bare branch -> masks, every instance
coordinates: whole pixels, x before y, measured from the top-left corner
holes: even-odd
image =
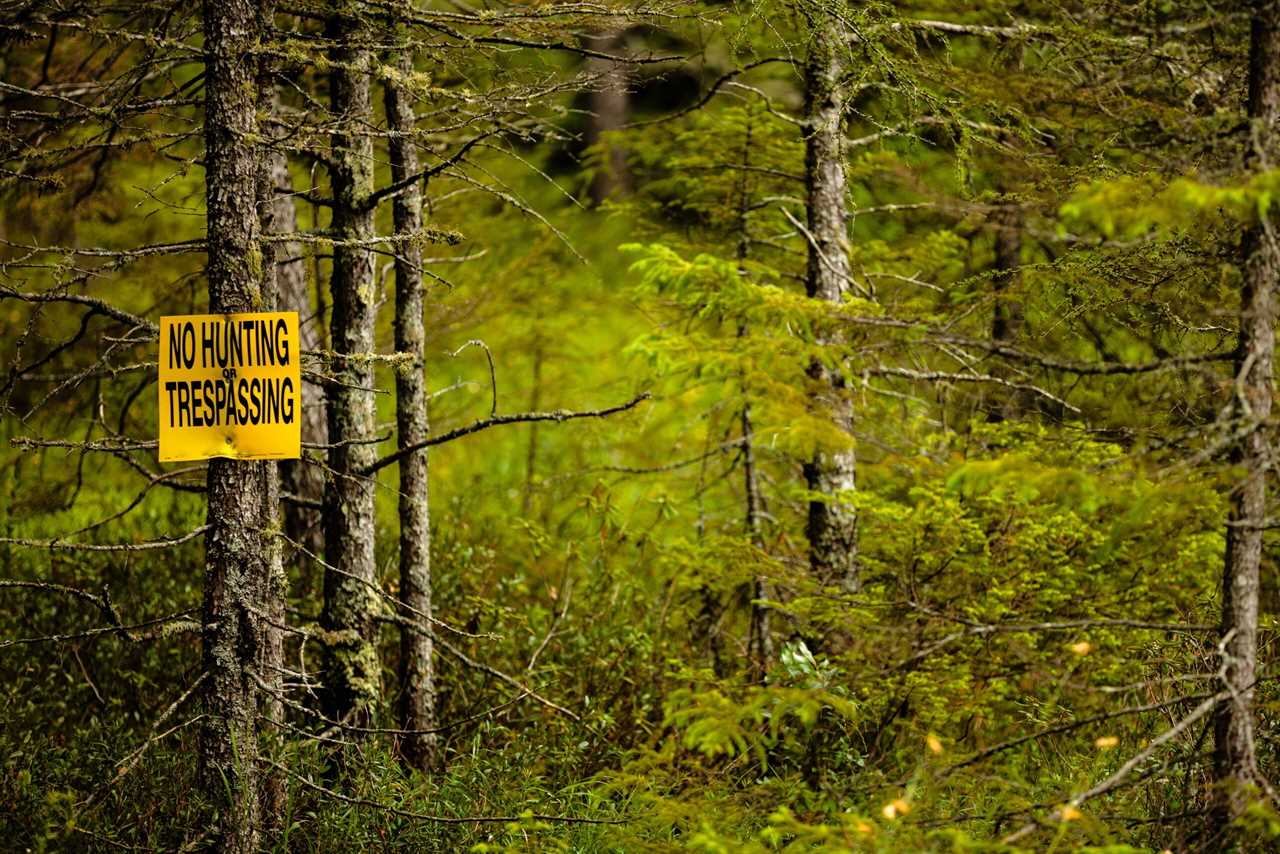
[[[185,534],[176,537],[135,543],[101,544],[65,542],[55,538],[46,540],[14,538],[0,538],[0,545],[10,545],[33,548],[41,548],[53,550],[110,552],[124,552],[145,551],[175,547],[202,535],[209,529],[209,525],[202,525]]]
[[[445,443],[499,425],[545,421],[561,422],[574,419],[604,417],[633,408],[651,397],[650,392],[644,392],[626,403],[604,409],[583,411],[559,410],[548,412],[535,412],[496,416],[481,420],[405,447],[380,459],[359,473],[368,476],[423,448]]]

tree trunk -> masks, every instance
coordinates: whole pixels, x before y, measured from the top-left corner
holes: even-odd
[[[742,386],[744,400],[741,420],[745,507],[745,528],[753,546],[763,554],[764,544],[760,521],[761,500],[757,474],[749,387],[743,375]],[[753,582],[751,616],[748,647],[762,683],[770,668],[774,657],[768,601],[772,598],[772,589],[767,578],[758,575]],[[744,263],[749,254],[751,243],[749,232],[750,188],[749,182],[752,146],[753,115],[748,111],[744,136],[739,191],[736,256],[739,276],[747,275]],[[738,333],[740,340],[747,332],[745,324],[739,327]]]
[[[1000,209],[995,217],[994,248],[995,258],[993,284],[995,295],[992,322],[992,339],[1004,343],[1012,343],[1019,337],[1024,321],[1023,307],[1019,299],[1009,292],[1016,290],[1021,280],[1022,216],[1020,209],[1015,205],[1009,205]]]
[[[838,85],[843,66],[839,22],[818,8],[807,12],[811,16],[809,55],[805,70],[805,91],[807,226],[809,233],[806,290],[809,297],[836,304],[842,303],[850,280],[845,203],[846,184],[841,142],[844,101]],[[855,591],[860,583],[857,550],[857,517],[846,501],[855,488],[855,460],[853,450],[818,451],[803,467],[808,489],[820,496],[810,501],[807,528],[811,569],[822,584],[838,584],[847,591]],[[819,391],[817,401],[822,409],[832,412],[838,428],[852,439],[853,417],[842,374],[814,360],[808,371]],[[839,340],[825,340],[823,344],[839,347]]]
[[[275,465],[270,462],[213,459],[208,463],[206,557],[203,624],[203,662],[208,677],[201,754],[206,791],[218,801],[217,850],[228,852],[253,852],[258,849],[260,817],[255,669],[269,644],[261,616],[274,605],[270,600],[273,544],[270,530],[275,511]],[[256,56],[258,34],[264,32],[269,13],[257,0],[207,0],[204,7],[206,115],[205,122],[209,310],[215,313],[263,310],[261,228],[257,212],[258,152],[256,148],[258,93],[255,65],[244,58]]]
[[[1255,752],[1253,699],[1257,670],[1257,631],[1264,520],[1266,516],[1266,472],[1269,454],[1265,422],[1272,410],[1274,335],[1276,316],[1275,289],[1280,270],[1280,250],[1273,220],[1269,215],[1248,230],[1242,242],[1244,270],[1236,369],[1238,394],[1235,409],[1242,425],[1256,428],[1233,448],[1233,461],[1244,471],[1244,479],[1232,494],[1224,566],[1221,637],[1226,688],[1233,695],[1218,708],[1215,718],[1214,774],[1220,792],[1215,816],[1220,826],[1240,815],[1249,804],[1249,788],[1259,781]],[[1256,4],[1252,24],[1247,107],[1251,126],[1245,166],[1251,169],[1273,163],[1280,147],[1276,124],[1280,117],[1280,3],[1269,0]]]
[[[753,582],[750,638],[749,647],[762,682],[773,662],[774,653],[770,622],[770,609],[768,603],[772,596],[772,587],[767,578],[758,575]],[[750,402],[744,403],[741,418],[743,445],[744,487],[745,495],[745,527],[754,547],[763,553],[764,543],[760,522],[760,497],[754,450],[754,438]]]
[[[331,84],[332,109],[338,121],[330,163],[333,198],[333,229],[336,234],[331,282],[331,345],[337,354],[331,367],[337,381],[328,385],[329,478],[326,483],[324,506],[326,568],[322,625],[326,632],[324,686],[321,695],[323,709],[331,718],[364,720],[380,693],[380,667],[376,647],[376,615],[379,611],[374,549],[375,527],[375,497],[373,481],[357,473],[374,461],[377,447],[369,442],[376,430],[373,361],[362,357],[373,352],[376,314],[374,255],[369,245],[349,245],[353,241],[370,241],[374,236],[374,213],[365,203],[373,187],[373,148],[369,130],[373,123],[370,89],[370,52],[362,46],[370,38],[356,11],[346,6],[331,18],[327,36],[333,40]]]
[[[268,687],[260,693],[259,714],[274,724],[266,735],[278,742],[284,717],[283,645],[287,614],[288,579],[284,568],[282,543],[274,536],[264,543],[268,563],[262,631],[263,643],[259,650],[257,672],[261,683]],[[296,231],[291,199],[277,195],[281,167],[287,177],[287,166],[284,155],[274,151],[259,149],[258,154],[258,214],[263,234]],[[300,266],[292,245],[268,243],[262,245],[263,258],[262,308],[272,310],[279,306],[282,287]],[[263,831],[270,833],[278,831],[286,800],[286,783],[283,773],[265,766],[262,771],[260,798]],[[282,510],[280,502],[282,464],[271,473],[264,505],[268,513],[264,529],[270,531],[278,530]],[[274,103],[274,85],[264,60],[259,70],[259,110],[271,111]]]
[[[992,317],[991,336],[994,343],[1014,345],[1020,336],[1025,321],[1023,306],[1016,293],[1021,283],[1022,213],[1015,203],[999,208],[994,217],[994,265],[992,278],[994,302]],[[994,422],[1017,418],[1027,407],[1026,395],[1020,390],[1010,390],[1008,394],[1001,396],[990,412],[989,419]]]
[[[400,595],[403,616],[413,624],[401,624],[399,675],[401,729],[414,731],[432,729],[435,724],[435,699],[432,636],[424,630],[432,608],[431,594],[428,453],[424,448],[403,458],[399,464],[400,484],[399,507],[400,532],[399,553]],[[396,416],[400,448],[425,440],[428,432],[427,397],[424,370],[425,349],[422,255],[420,245],[408,240],[398,246],[395,262],[396,292],[395,345],[397,352],[411,354],[411,360],[396,370]],[[420,171],[414,140],[415,118],[411,94],[396,84],[386,85],[385,104],[389,127],[392,182],[398,182]],[[412,184],[393,200],[394,229],[399,236],[417,233],[422,227],[422,198],[419,183]],[[400,749],[408,765],[427,771],[435,762],[436,740],[433,734],[423,732],[403,735]],[[404,49],[397,62],[401,80],[413,73],[413,53]]]
[[[588,71],[597,77],[590,92],[590,118],[586,141],[590,145],[602,144],[605,134],[621,129],[627,122],[630,109],[630,101],[624,69],[618,62],[600,57],[590,57],[587,61]],[[606,142],[602,168],[594,176],[591,187],[592,200],[597,206],[615,193],[626,192],[630,184],[625,151],[613,142]],[[622,32],[589,37],[586,44],[594,50],[604,53],[613,53],[623,46]]]
[[[290,242],[275,245],[275,273],[277,304],[281,310],[297,312],[299,317],[299,348],[303,350],[319,350],[324,348],[321,325],[324,320],[313,307],[302,244]],[[297,215],[293,198],[284,194],[293,190],[293,184],[286,156],[274,151],[269,160],[270,178],[274,196],[270,204],[271,232],[292,233],[297,231]],[[284,505],[284,530],[289,539],[316,555],[322,554],[324,546],[320,511],[291,502]],[[285,492],[308,501],[321,502],[324,494],[324,472],[320,466],[301,460],[287,460],[280,464],[281,487]],[[304,378],[301,394],[301,434],[303,443],[326,444],[328,436],[323,388]],[[299,568],[310,568],[315,564],[309,559],[303,558],[297,561]]]

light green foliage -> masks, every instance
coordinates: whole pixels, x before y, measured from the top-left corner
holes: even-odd
[[[712,759],[722,756],[731,758],[741,754],[752,754],[762,767],[768,769],[768,751],[777,747],[783,735],[812,728],[823,711],[828,709],[848,719],[856,719],[856,709],[851,702],[833,693],[811,689],[774,687],[769,689],[752,691],[730,698],[714,689],[696,693],[681,688],[668,695],[665,723],[681,730],[683,747]]]
[[[1110,238],[1134,239],[1152,231],[1182,233],[1227,218],[1246,226],[1267,217],[1280,184],[1280,171],[1270,170],[1218,184],[1191,177],[1173,179],[1154,173],[1118,177],[1082,188],[1059,209],[1064,228],[1087,228]]]

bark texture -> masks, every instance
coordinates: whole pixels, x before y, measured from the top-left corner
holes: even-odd
[[[259,715],[277,725],[264,729],[263,750],[280,735],[284,714],[283,648],[288,584],[283,558],[283,545],[277,536],[263,541],[268,561],[262,631],[263,643],[259,650],[257,668],[260,691]],[[288,175],[284,154],[261,148],[258,153],[258,174],[257,207],[263,234],[296,231],[296,224],[290,199],[286,211],[277,192],[281,167]],[[276,243],[263,243],[262,306],[270,311],[279,307],[281,288],[292,273],[292,247]],[[277,832],[286,804],[286,781],[282,772],[264,764],[260,792],[262,829],[269,833]],[[280,499],[282,464],[273,464],[263,505],[268,514],[263,530],[279,530],[282,509]],[[264,116],[272,110],[274,102],[274,85],[265,59],[259,71],[259,111]]]
[[[805,71],[805,100],[807,224],[809,243],[806,285],[808,297],[838,304],[843,302],[850,280],[845,202],[846,182],[841,142],[844,101],[839,87],[844,49],[838,21],[817,9],[810,11],[810,45]],[[811,569],[823,584],[837,584],[850,592],[860,587],[856,512],[842,499],[855,489],[855,459],[852,449],[817,453],[803,467],[808,489],[820,496],[810,501],[807,525]],[[852,437],[853,411],[847,398],[842,374],[814,360],[808,371],[818,390],[818,405],[832,414],[839,430]],[[828,340],[821,343],[838,346],[839,340]]]
[[[334,43],[330,81],[332,104],[339,128],[333,137],[330,167],[333,196],[333,228],[336,234],[331,282],[331,346],[337,354],[330,368],[338,381],[327,384],[330,476],[325,485],[324,512],[326,568],[322,620],[326,644],[322,706],[331,718],[363,721],[380,693],[380,670],[376,647],[376,616],[380,608],[376,587],[374,483],[358,473],[374,461],[377,447],[367,441],[375,434],[374,370],[368,355],[374,351],[376,292],[374,255],[367,243],[374,237],[374,211],[366,204],[373,187],[373,144],[367,130],[373,125],[370,79],[369,33],[351,5],[344,5],[330,18],[327,35]]]
[[[1214,767],[1219,797],[1217,816],[1220,825],[1239,816],[1249,804],[1250,786],[1259,782],[1255,746],[1253,689],[1257,678],[1257,632],[1264,521],[1266,517],[1266,476],[1269,436],[1265,424],[1272,411],[1277,279],[1280,274],[1280,247],[1273,217],[1267,216],[1247,231],[1242,242],[1243,276],[1236,369],[1236,414],[1242,425],[1256,427],[1233,450],[1233,458],[1245,475],[1232,496],[1224,566],[1221,640],[1226,688],[1233,695],[1216,710]],[[1280,143],[1280,3],[1270,0],[1255,4],[1252,25],[1247,109],[1251,128],[1245,164],[1249,168],[1266,168],[1275,163]]]
[[[299,318],[299,345],[301,350],[319,350],[324,348],[321,326],[323,319],[315,309],[309,287],[305,257],[300,243],[273,243],[275,251],[274,271],[278,306],[284,311],[297,311]],[[297,216],[294,199],[286,194],[292,191],[293,183],[286,157],[278,152],[271,152],[268,163],[272,196],[267,212],[271,221],[270,230],[276,233],[292,233],[297,231]],[[284,507],[284,529],[288,537],[314,554],[322,554],[324,547],[321,514],[317,509],[287,502]],[[324,494],[324,473],[321,467],[302,460],[288,460],[280,463],[281,488],[285,492],[309,501],[321,502]],[[304,378],[301,394],[301,436],[304,443],[327,444],[328,432],[323,389]],[[299,568],[313,566],[309,559],[303,558],[298,561]]]
[[[258,850],[260,820],[257,719],[259,698],[254,673],[271,648],[261,616],[271,608],[273,536],[270,527],[275,515],[275,465],[269,462],[214,459],[209,463],[203,631],[203,663],[207,674],[206,717],[202,733],[201,755],[206,791],[219,801],[215,846],[224,852],[252,852]],[[256,146],[258,90],[255,64],[244,58],[255,56],[259,34],[264,31],[268,10],[256,0],[207,0],[203,9],[206,58],[206,179],[209,310],[216,313],[263,310],[263,268],[257,200],[259,172]]]
[[[399,547],[400,597],[403,617],[410,622],[401,625],[399,673],[399,716],[401,728],[407,731],[429,730],[435,727],[435,698],[432,637],[426,629],[432,607],[431,590],[428,451],[422,448],[399,461],[400,486],[399,505],[400,536]],[[427,439],[428,423],[425,368],[424,295],[421,246],[411,241],[401,244],[395,260],[396,294],[395,351],[413,355],[411,360],[396,370],[396,418],[401,449]],[[411,95],[398,85],[388,84],[385,91],[385,105],[391,134],[390,155],[393,184],[420,171],[413,137],[415,117]],[[396,234],[414,234],[422,227],[422,193],[416,182],[393,200],[393,217]],[[406,763],[425,771],[432,767],[437,753],[434,733],[418,732],[402,736],[401,751]],[[397,61],[400,79],[406,79],[413,73],[413,54],[404,50]]]

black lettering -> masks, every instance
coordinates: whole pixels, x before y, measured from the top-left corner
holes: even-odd
[[[174,381],[166,381],[165,388],[168,393],[169,407],[169,424],[175,427],[175,403],[174,396],[178,383]]]
[[[193,367],[195,361],[196,349],[194,323],[188,321],[182,324],[181,338],[182,358],[183,364],[185,368],[189,369]]]
[[[197,382],[191,382],[191,412],[190,425],[196,427],[204,426],[201,410],[202,406],[201,394],[201,385]]]
[[[248,358],[244,365],[248,366],[257,364],[257,360],[253,352],[253,348],[254,340],[252,334],[252,328],[253,322],[249,320],[240,320],[238,334],[242,342],[243,348]]]
[[[236,403],[235,384],[233,380],[226,383],[226,391],[227,397],[226,401],[225,422],[228,425],[235,425],[239,423],[238,411]]]
[[[283,406],[283,423],[288,424],[293,424],[295,415],[295,398],[294,389],[291,377],[286,377],[282,382],[281,386],[284,396],[282,400]]]
[[[178,367],[182,362],[181,337],[181,324],[174,324],[169,327],[168,367],[171,369]]]
[[[273,380],[268,380],[264,382],[265,391],[264,410],[264,422],[269,423],[275,423],[278,419],[278,412],[279,408],[278,399],[278,388],[277,381]]]
[[[258,331],[259,365],[266,365],[269,360],[272,365],[276,365],[275,355],[275,351],[270,338],[271,333],[269,325],[263,321],[257,321],[257,327]],[[265,352],[266,358],[262,357]]]
[[[290,364],[289,342],[287,332],[287,325],[285,319],[279,318],[276,322],[276,343],[277,353],[280,365],[285,366]]]
[[[205,424],[208,426],[215,426],[216,412],[214,408],[214,388],[215,384],[213,380],[204,380],[202,386],[202,396],[205,408]]]
[[[225,368],[228,363],[229,349],[226,332],[226,324],[222,322],[218,322],[215,331],[215,349],[216,365],[221,368]]]
[[[201,322],[201,362],[203,367],[211,367],[214,363],[214,335],[213,330],[210,324],[206,322]]]
[[[191,388],[186,382],[179,382],[177,386],[178,399],[179,421],[178,426],[188,426],[191,422]]]
[[[229,343],[229,359],[231,366],[235,367],[244,365],[242,340],[236,331],[234,322],[228,321],[226,325],[227,336]]]
[[[215,383],[215,424],[222,424],[226,419],[222,417],[222,413],[226,410],[228,399],[229,388],[225,381],[219,381]]]
[[[256,425],[262,422],[261,380],[257,378],[253,378],[250,382],[250,394],[251,410],[250,423]]]

